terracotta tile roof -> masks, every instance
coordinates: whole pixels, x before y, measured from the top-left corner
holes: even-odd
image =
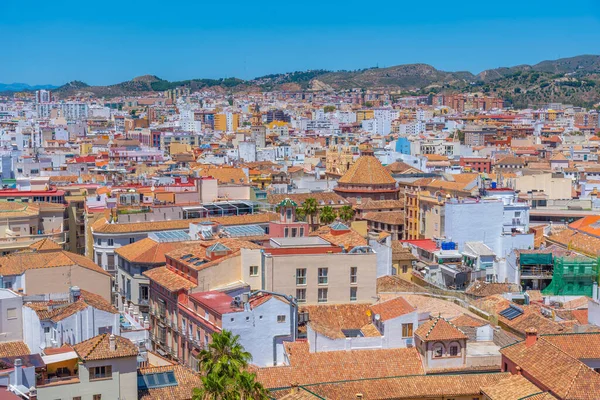
[[[544,335],[540,336],[540,339],[549,342],[564,352],[577,359],[600,359],[600,333],[593,332],[595,333],[573,333],[549,335]]]
[[[366,202],[355,206],[355,209],[360,210],[376,210],[395,209],[399,209],[404,210],[404,200],[373,200],[371,199]]]
[[[193,169],[198,172],[199,176],[204,177],[212,177],[218,180],[219,184],[248,184],[248,178],[244,172],[244,170],[240,168],[228,167],[225,166],[221,167],[217,167],[209,165],[205,165],[198,168]]]
[[[331,243],[337,246],[343,246],[347,251],[355,247],[360,246],[368,246],[368,241],[356,231],[351,229],[347,233],[339,234],[332,234],[330,226],[324,226],[315,231],[311,232],[308,236],[318,236]]]
[[[486,395],[489,400],[516,400],[531,396],[536,394],[540,394],[541,389],[536,386],[524,377],[521,375],[513,375],[501,380],[490,386],[482,388],[481,392]]]
[[[398,276],[388,276],[390,275],[377,278],[377,293],[387,293],[410,292],[428,292],[425,288],[403,279]]]
[[[262,223],[278,220],[279,214],[268,212],[270,213],[251,214],[235,216],[216,217],[197,219],[189,219],[164,221],[129,223],[117,223],[109,224],[105,218],[101,218],[92,225],[93,232],[106,233],[125,233],[188,229],[190,223],[211,222],[226,226],[233,225],[242,225]]]
[[[172,271],[166,267],[158,267],[144,272],[143,275],[147,277],[152,281],[166,289],[171,292],[175,292],[184,289],[188,290],[194,288],[196,285]]]
[[[136,357],[138,354],[138,349],[130,340],[120,336],[115,336],[116,349],[113,352],[110,348],[110,334],[105,333],[72,346],[75,351],[83,361],[100,360],[127,357]]]
[[[363,185],[380,184],[395,184],[396,182],[389,171],[383,167],[379,160],[373,156],[360,156],[355,162],[338,181],[338,183],[347,184],[359,184]]]
[[[399,161],[397,161],[386,166],[385,168],[393,174],[417,173],[422,173],[422,171],[418,170],[418,169],[403,162]]]
[[[357,393],[361,393],[364,399],[373,400],[406,400],[440,398],[480,398],[481,389],[495,384],[501,380],[508,377],[509,373],[486,373],[484,374],[442,375],[410,376],[394,377],[379,379],[367,379],[305,386],[306,388],[322,398],[341,400],[355,400]]]
[[[424,372],[418,352],[415,348],[409,348],[337,351],[310,353],[307,342],[284,343],[290,362],[290,366],[260,368],[256,371],[258,380],[267,388],[277,388],[288,387],[295,383],[302,385],[355,379],[389,377],[412,375],[422,375]]]
[[[494,163],[495,166],[502,165],[512,166],[513,165],[521,166],[524,165],[524,161],[521,158],[512,156],[507,156],[501,159],[500,159]]]
[[[392,261],[412,261],[417,259],[411,252],[408,248],[404,247],[400,241],[392,241]]]
[[[20,275],[27,270],[43,268],[50,268],[66,266],[79,266],[97,272],[101,274],[110,276],[111,275],[87,257],[62,250],[58,251],[30,252],[19,252],[10,254],[6,256],[0,257],[0,275]]]
[[[28,249],[38,251],[38,252],[42,251],[46,251],[63,250],[62,246],[59,245],[59,244],[52,240],[48,238],[43,239],[35,242],[28,246]]]
[[[217,238],[219,239],[188,242],[184,246],[179,247],[167,253],[165,257],[174,259],[192,269],[201,270],[221,263],[223,260],[238,256],[241,249],[262,249],[262,246],[241,238]],[[223,246],[228,249],[227,255],[214,259],[209,255],[210,248],[216,245],[220,247]],[[190,263],[189,258],[182,258],[183,256],[191,254],[193,258],[199,259]],[[196,262],[202,260],[206,262],[197,266]]]
[[[22,341],[11,341],[7,342],[0,342],[0,358],[13,357],[24,355],[28,355],[32,353],[31,352],[28,346]]]
[[[134,243],[115,249],[115,252],[121,257],[132,263],[149,264],[155,264],[164,265],[166,262],[165,254],[181,247],[187,246],[191,242],[157,242],[150,238],[145,238]]]
[[[404,225],[405,215],[403,211],[389,211],[387,212],[369,212],[363,215],[359,219],[387,224],[394,225]]]
[[[518,306],[525,312],[511,320],[499,315],[500,312],[508,308],[512,303],[499,295],[493,295],[474,301],[473,305],[486,312],[497,315],[499,323],[509,328],[514,332],[525,338],[525,330],[533,326],[537,329],[540,334],[554,334],[571,332],[574,324],[562,323],[556,322],[542,315],[539,306],[535,305],[528,305]]]
[[[483,281],[478,281],[473,282],[464,292],[468,294],[477,297],[484,297],[497,294],[502,294],[507,292],[518,291],[518,288],[513,288],[511,284],[507,283],[490,283]]]
[[[452,324],[442,317],[437,317],[431,319],[423,324],[415,331],[415,335],[419,337],[423,341],[445,341],[452,340],[469,339],[466,335]]]
[[[500,349],[501,354],[509,360],[522,368],[523,373],[535,380],[555,396],[563,399],[582,400],[590,400],[597,399],[600,392],[600,375],[580,361],[561,350],[548,341],[541,338],[528,348],[524,341],[504,348]]]
[[[351,329],[359,329],[371,323],[371,318],[368,314],[370,304],[340,304],[336,305],[309,305],[300,307],[298,312],[308,312],[310,328],[330,338],[335,339],[346,338],[342,330]]]
[[[489,324],[489,322],[466,314],[462,314],[462,315],[455,318],[451,319],[452,324],[457,327],[475,327],[475,328],[484,326]]]
[[[416,309],[411,305],[402,297],[397,297],[397,298],[378,303],[371,307],[371,312],[374,314],[379,314],[382,321],[390,320],[409,313],[416,311]]]
[[[164,366],[140,368],[138,372],[143,375],[173,371],[177,381],[177,385],[142,390],[138,390],[138,400],[165,400],[169,399],[180,400],[192,400],[193,389],[202,386],[201,376],[190,369],[181,365],[169,365]]]
[[[571,315],[576,319],[578,323],[584,325],[588,324],[588,309],[582,309],[578,310],[572,310]]]
[[[50,320],[53,322],[58,322],[83,310],[90,306],[96,309],[114,314],[118,314],[118,310],[110,303],[101,296],[81,289],[81,294],[80,299],[72,303],[66,302],[31,302],[24,304],[24,306],[33,309],[41,320]]]

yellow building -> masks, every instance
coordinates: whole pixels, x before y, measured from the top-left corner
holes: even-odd
[[[415,261],[416,263],[417,258],[411,253],[409,249],[402,246],[401,242],[397,241],[392,241],[392,275],[396,275],[407,281],[411,281],[413,268]]]
[[[444,236],[444,206],[446,198],[439,192],[433,194],[428,191],[413,189],[407,189],[405,193],[405,239],[409,240],[428,239]]]
[[[374,111],[372,110],[358,110],[356,113],[357,118],[357,122],[364,120],[374,119]]]
[[[214,115],[214,131],[231,132],[237,132],[239,125],[239,114],[235,113],[219,113]]]
[[[91,154],[92,152],[93,143],[91,142],[84,142],[80,143],[80,155],[83,156]]]

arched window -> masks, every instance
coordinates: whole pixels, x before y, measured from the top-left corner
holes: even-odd
[[[444,347],[442,343],[436,343],[433,347],[433,357],[435,358],[439,358],[443,356],[444,352]]]

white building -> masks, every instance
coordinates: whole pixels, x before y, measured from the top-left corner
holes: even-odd
[[[39,353],[48,348],[56,348],[66,344],[73,345],[89,339],[99,334],[106,333],[120,334],[120,319],[118,311],[107,301],[101,297],[74,287],[69,294],[50,296],[37,296],[41,301],[27,301],[23,308],[23,340],[29,347],[32,352]]]

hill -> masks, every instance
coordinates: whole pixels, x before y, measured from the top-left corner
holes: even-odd
[[[44,89],[47,90],[51,90],[57,88],[57,86],[51,85],[29,85],[25,83],[14,83],[6,84],[0,83],[0,92],[8,92],[31,91],[40,90]]]
[[[193,91],[208,88],[223,92],[243,92],[265,90],[310,90],[327,91],[357,88],[362,89],[382,89],[393,90],[401,94],[427,94],[445,92],[480,92],[501,97],[516,106],[523,107],[532,104],[548,102],[563,102],[586,106],[591,105],[600,101],[600,56],[590,55],[583,55],[575,57],[544,61],[534,65],[521,65],[497,68],[483,71],[476,75],[467,71],[452,72],[439,70],[428,64],[410,64],[381,68],[369,68],[352,71],[309,70],[267,75],[248,80],[236,78],[206,79],[202,78],[171,82],[152,75],[144,75],[125,82],[107,86],[90,86],[82,82],[71,82],[54,90],[62,96],[78,95],[101,96],[132,96],[161,91],[182,86],[189,87]]]

